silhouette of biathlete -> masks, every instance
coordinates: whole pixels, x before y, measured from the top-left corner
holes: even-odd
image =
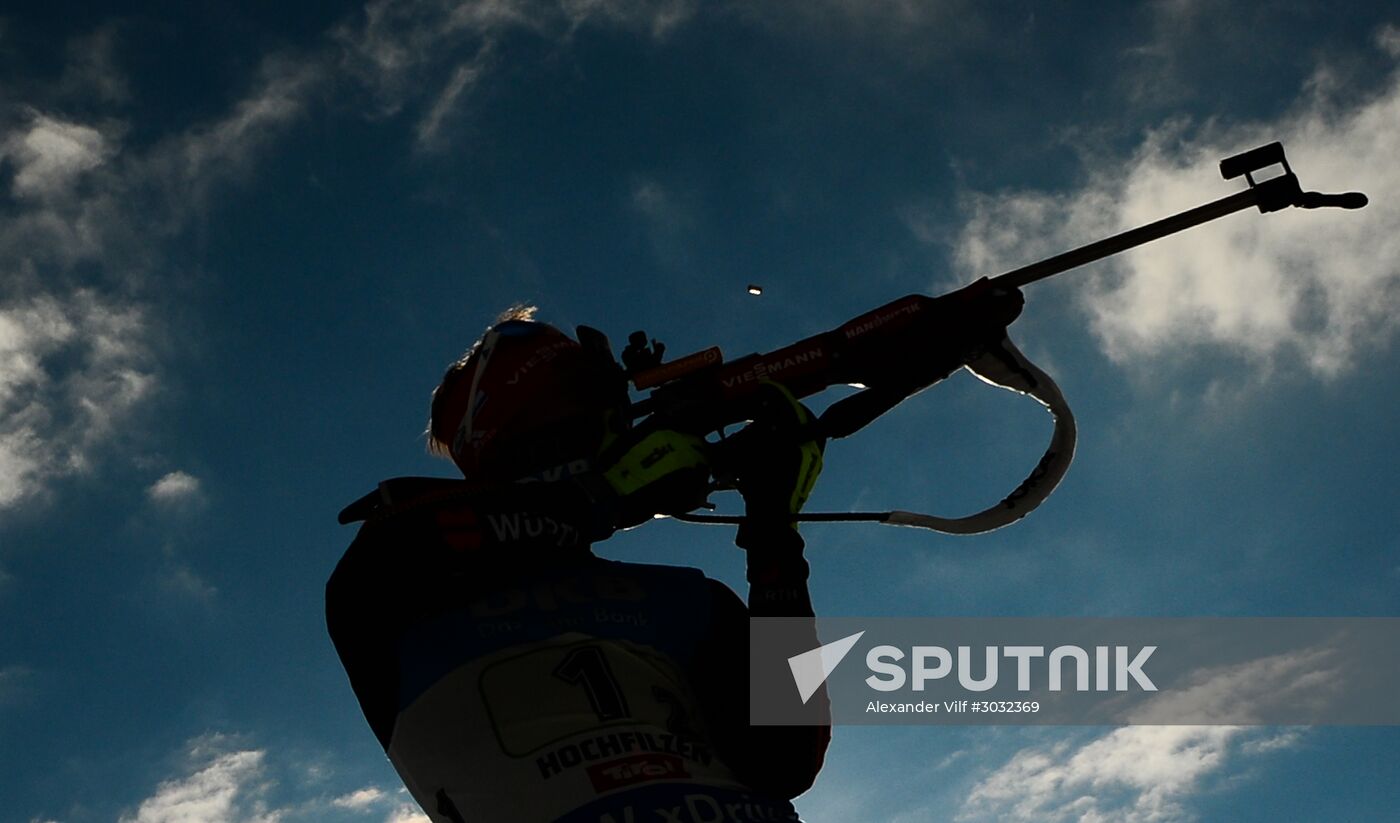
[[[341,521],[364,523],[326,586],[328,628],[366,718],[407,787],[433,821],[640,823],[798,820],[790,800],[814,784],[830,739],[824,692],[813,698],[811,726],[750,726],[748,617],[813,617],[803,540],[792,523],[821,471],[823,441],[811,437],[810,412],[778,383],[762,386],[746,448],[735,473],[746,511],[734,542],[747,552],[748,606],[727,587],[693,568],[618,562],[595,557],[591,545],[657,514],[688,512],[703,502],[709,489],[711,444],[690,433],[632,425],[626,386],[612,361],[518,308],[503,316],[446,374],[431,398],[429,448],[454,460],[464,479],[402,478],[387,481],[342,512]],[[1006,326],[1004,305],[984,325]]]

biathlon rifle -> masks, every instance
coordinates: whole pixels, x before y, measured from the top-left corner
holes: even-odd
[[[965,534],[987,532],[1021,519],[1046,499],[1062,479],[1072,459],[1077,435],[1073,416],[1054,381],[1022,355],[1006,337],[933,363],[920,359],[922,352],[956,352],[960,343],[960,298],[975,298],[983,293],[1007,292],[1253,206],[1265,214],[1290,207],[1359,209],[1368,203],[1362,193],[1327,194],[1303,191],[1278,141],[1220,161],[1223,179],[1246,178],[1247,188],[1229,196],[978,282],[944,297],[910,294],[859,316],[838,327],[765,354],[751,354],[726,363],[717,346],[663,364],[664,346],[640,331],[633,333],[622,355],[626,375],[636,390],[650,393],[630,408],[643,427],[653,425],[700,434],[719,433],[716,467],[724,466],[724,453],[742,449],[744,430],[725,438],[724,428],[753,419],[758,388],[768,379],[780,383],[798,398],[809,396],[835,385],[856,385],[862,391],[834,402],[815,422],[818,436],[837,439],[853,434],[902,401],[964,365],[987,382],[1034,397],[1050,410],[1055,423],[1050,445],[1030,475],[998,504],[968,517],[946,518],[906,511],[809,513],[794,518],[803,521],[870,521]],[[688,522],[738,524],[740,516],[691,514],[672,515]],[[611,351],[601,332],[580,326],[581,343]],[[1256,180],[1256,173],[1278,165],[1283,172],[1266,179]],[[719,477],[715,488],[732,488]]]

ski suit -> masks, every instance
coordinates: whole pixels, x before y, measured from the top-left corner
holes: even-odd
[[[733,823],[798,819],[789,800],[810,787],[821,765],[829,738],[828,726],[765,727],[748,725],[748,616],[812,616],[800,550],[768,557],[749,552],[750,605],[696,569],[609,561],[592,555],[589,544],[608,535],[585,493],[571,483],[530,483],[482,491],[460,481],[402,478],[386,482],[342,513],[342,522],[366,521],[327,583],[327,626],[367,720],[413,796],[435,823],[556,821],[562,823]]]

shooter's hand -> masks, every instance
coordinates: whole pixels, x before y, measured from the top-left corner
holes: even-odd
[[[656,514],[678,514],[692,510],[705,502],[709,489],[710,468],[707,445],[703,438],[669,429],[643,429],[631,430],[606,449],[599,459],[602,477],[614,495],[616,528],[628,528],[646,521]]]
[[[988,278],[983,277],[968,286],[947,295],[948,307],[960,332],[969,343],[980,345],[996,342],[1004,335],[1007,327],[1019,317],[1024,306],[1024,297],[1019,288],[996,286]]]
[[[896,395],[905,396],[945,378],[987,350],[998,345],[1006,333],[1006,328],[1020,315],[1025,300],[1019,289],[994,286],[989,279],[984,277],[965,287],[932,300],[930,322],[923,327],[929,330],[930,335],[900,342],[901,351],[919,352],[918,357],[910,359],[887,358],[889,365],[887,372],[859,382],[884,386]]]
[[[736,545],[752,552],[794,549],[800,554],[803,544],[791,516],[799,512],[806,501],[821,471],[825,439],[817,432],[815,416],[785,388],[769,381],[758,389],[752,423],[732,439],[736,484],[746,503],[746,517],[735,538]]]
[[[998,346],[1005,335],[1007,326],[1020,315],[1025,300],[1019,289],[996,286],[985,277],[965,287],[929,300],[923,318],[903,331],[857,349],[854,359],[859,363],[847,369],[845,382],[862,384],[876,390],[876,397],[862,392],[866,399],[856,402],[871,406],[874,415],[881,414],[900,400],[947,377],[988,350]],[[832,436],[842,436],[868,422],[873,416],[856,414],[868,418],[844,428],[837,424]]]

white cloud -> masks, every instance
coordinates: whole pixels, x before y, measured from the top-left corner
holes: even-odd
[[[654,230],[663,235],[671,235],[693,227],[697,221],[692,204],[685,202],[685,192],[676,192],[656,179],[638,175],[631,180],[630,203],[633,209],[646,218]]]
[[[134,407],[146,398],[153,385],[143,310],[84,289],[65,295],[42,294],[0,308],[0,509],[13,505],[39,491],[48,479],[86,470],[90,454],[108,439]]]
[[[492,55],[492,49],[488,46],[482,48],[468,61],[458,65],[424,117],[420,120],[417,129],[418,145],[432,148],[438,144],[444,122],[457,106],[460,99],[474,88],[488,69]]]
[[[201,483],[198,478],[183,471],[175,470],[164,475],[147,489],[147,495],[156,504],[169,506],[185,504],[197,501],[201,498]]]
[[[385,791],[373,786],[362,788],[333,799],[332,805],[339,808],[361,811],[388,801]]]
[[[66,47],[67,61],[58,87],[68,97],[82,99],[96,98],[105,102],[123,103],[131,96],[127,79],[117,62],[119,24],[107,24],[87,34],[71,38]]]
[[[330,36],[340,51],[338,69],[359,80],[374,96],[379,115],[391,115],[411,106],[425,105],[427,110],[416,118],[419,148],[437,148],[442,144],[444,129],[490,70],[495,45],[506,35],[525,33],[562,44],[587,24],[644,32],[657,40],[665,37],[695,14],[696,0],[373,0],[364,6],[364,13],[334,28]]]
[[[273,56],[263,61],[256,84],[250,94],[236,102],[228,113],[207,123],[200,124],[157,145],[138,168],[141,175],[163,183],[170,206],[199,206],[208,201],[211,185],[247,171],[250,164],[284,130],[303,114],[310,99],[326,76],[327,68],[315,61]],[[170,217],[186,220],[190,216],[181,210]]]
[[[1292,748],[1299,744],[1303,736],[1303,731],[1296,729],[1286,729],[1273,735],[1247,741],[1241,746],[1241,752],[1247,755],[1267,754],[1276,751]]]
[[[697,13],[699,5],[698,0],[561,0],[560,7],[574,29],[593,19],[600,19],[627,29],[645,32],[656,39],[663,39],[689,20]]]
[[[207,582],[195,572],[187,566],[179,565],[164,572],[160,578],[160,584],[167,591],[182,598],[186,598],[205,603],[212,601],[218,595],[218,589]]]
[[[1131,716],[1136,725],[1116,729],[1079,746],[1068,742],[1023,749],[977,783],[966,798],[957,819],[965,821],[1122,821],[1126,823],[1170,823],[1195,819],[1189,804],[1210,775],[1225,770],[1233,758],[1262,756],[1297,745],[1301,732],[1235,725],[1152,725],[1224,719],[1240,724],[1268,714],[1271,706],[1305,704],[1309,699],[1328,695],[1334,682],[1327,668],[1328,653],[1324,650],[1305,650],[1197,673],[1192,686],[1155,696]]]
[[[30,108],[15,122],[0,121],[0,148],[14,173],[9,188],[13,206],[0,223],[0,415],[0,511],[42,493],[54,479],[91,470],[97,457],[115,450],[159,386],[159,342],[163,329],[159,318],[159,261],[161,245],[199,215],[219,183],[243,173],[272,137],[299,115],[324,70],[314,63],[269,58],[250,94],[233,104],[227,114],[173,134],[141,150],[125,149],[115,137],[123,127],[108,121],[76,122]]]
[[[270,786],[264,774],[265,751],[254,749],[222,751],[225,741],[217,736],[192,742],[188,754],[191,764],[189,773],[162,782],[151,796],[141,802],[135,814],[122,814],[119,823],[277,823],[282,817],[282,812],[268,809],[261,796]]]
[[[803,39],[815,48],[856,46],[877,51],[883,57],[915,63],[949,59],[965,53],[969,48],[1030,33],[1035,19],[1035,14],[1027,14],[1009,28],[1005,23],[994,27],[980,5],[964,0],[810,0],[799,2],[784,0],[733,0],[723,5],[726,11],[767,29],[780,36]]]
[[[446,144],[451,122],[490,72],[493,43],[508,33],[526,33],[563,45],[586,25],[608,26],[663,38],[695,14],[695,0],[374,0],[327,34],[326,48],[264,58],[248,93],[220,115],[172,133],[145,146],[123,146],[124,123],[97,115],[81,121],[21,104],[19,120],[0,118],[0,164],[9,171],[8,190],[13,205],[0,227],[0,411],[0,511],[41,493],[57,478],[91,470],[95,458],[139,422],[139,414],[160,386],[159,344],[163,330],[159,302],[162,248],[196,218],[221,185],[244,174],[334,81],[359,81],[385,115],[414,105],[419,148]],[[52,84],[59,94],[86,96],[85,104],[121,102],[129,93],[116,61],[118,29],[113,26],[71,41],[64,74]]]
[[[17,168],[12,183],[12,194],[22,198],[51,196],[70,188],[82,174],[99,166],[114,152],[101,132],[94,128],[37,114],[28,125],[11,133],[0,146],[0,158],[9,157]]]
[[[825,20],[833,26],[856,24],[901,29],[927,27],[947,22],[968,6],[958,0],[944,0],[933,2],[913,2],[909,0],[811,0],[805,3],[793,4],[770,0],[767,2],[751,2],[743,4],[753,13],[766,13],[786,16],[789,21],[807,16]]]
[[[531,12],[536,4],[523,0],[490,0],[459,2],[452,0],[373,0],[364,6],[364,15],[335,27],[331,37],[341,48],[341,65],[377,93],[383,113],[397,112],[420,88],[419,75],[430,66],[461,47],[474,52],[483,45],[482,38],[488,38],[510,29],[536,27]]]
[[[1167,105],[1178,104],[1192,95],[1194,85],[1184,73],[1189,71],[1201,53],[1228,44],[1234,47],[1234,53],[1263,47],[1245,35],[1259,28],[1259,21],[1247,21],[1248,13],[1220,0],[1153,0],[1141,9],[1148,34],[1146,41],[1125,49],[1127,68],[1120,80],[1127,88],[1129,98],[1138,104]]]
[[[1134,726],[1118,729],[1079,747],[1066,743],[1022,750],[971,789],[957,820],[1046,821],[1119,821],[1123,823],[1163,823],[1193,819],[1185,802],[1203,777],[1222,766],[1231,740],[1242,732],[1239,726]]]
[[[1395,333],[1400,306],[1400,201],[1385,194],[1400,188],[1400,129],[1400,73],[1393,73],[1375,93],[1359,100],[1320,68],[1292,108],[1275,122],[1232,125],[1211,123],[1193,131],[1184,123],[1171,123],[1152,131],[1129,159],[1095,170],[1083,188],[1061,195],[1031,192],[967,196],[968,220],[956,247],[959,265],[976,272],[1000,271],[1161,217],[1235,190],[1219,179],[1216,163],[1224,157],[1279,138],[1305,188],[1327,191],[1370,190],[1376,196],[1363,211],[1292,209],[1269,215],[1248,211],[1116,257],[1095,275],[1078,274],[1093,331],[1110,357],[1123,364],[1156,363],[1185,351],[1229,351],[1263,371],[1294,360],[1316,375],[1334,376],[1351,368],[1362,352],[1387,344]]]
[[[54,479],[91,470],[95,457],[139,421],[140,412],[159,386],[161,249],[197,216],[222,184],[243,174],[334,80],[349,76],[371,90],[382,114],[416,105],[419,147],[443,145],[452,120],[490,70],[493,43],[507,32],[531,33],[562,45],[585,25],[610,26],[662,38],[690,18],[697,6],[693,0],[373,0],[357,15],[328,33],[329,49],[263,59],[249,92],[220,115],[139,147],[123,146],[124,123],[95,116],[83,122],[22,105],[20,119],[0,120],[0,159],[10,172],[8,191],[13,205],[0,226],[0,420],[0,511],[43,492]],[[71,42],[64,75],[53,84],[61,93],[119,103],[128,93],[116,62],[116,29],[108,28]]]
[[[1191,673],[1187,684],[1153,696],[1130,712],[1131,721],[1137,723],[1183,723],[1256,724],[1278,716],[1314,711],[1325,715],[1328,708],[1335,709],[1343,684],[1335,649],[1324,646],[1305,648],[1235,664],[1204,669]]]
[[[324,779],[323,766],[299,767],[274,757],[268,750],[247,745],[234,735],[211,733],[191,739],[184,747],[175,774],[163,780],[133,808],[114,816],[119,823],[286,823],[344,818],[346,814],[386,819],[390,823],[430,823],[415,807],[404,801],[408,794],[403,788],[392,794],[373,785],[330,798],[314,787]],[[7,670],[0,669],[0,685]]]
[[[385,820],[385,823],[431,823],[431,820],[420,811],[418,807],[410,805],[403,805],[393,810]]]
[[[1385,25],[1378,33],[1377,38],[1378,45],[1389,55],[1394,58],[1400,58],[1400,26],[1392,25]]]
[[[664,187],[656,180],[640,178],[633,181],[631,196],[633,206],[649,217],[660,220],[667,219],[674,207]]]

